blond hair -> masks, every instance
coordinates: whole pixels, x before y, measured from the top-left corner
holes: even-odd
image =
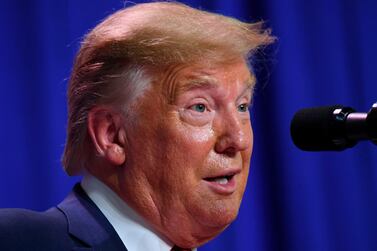
[[[271,43],[274,39],[270,34],[269,30],[264,30],[261,23],[248,24],[232,18],[195,9],[179,3],[167,2],[154,2],[137,5],[120,10],[111,15],[87,34],[77,55],[69,83],[68,94],[68,113],[67,140],[62,161],[66,172],[70,175],[77,175],[85,166],[86,160],[85,149],[88,140],[87,125],[87,116],[90,109],[99,104],[110,104],[120,101],[127,112],[127,107],[149,87],[153,76],[146,70],[148,66],[159,67],[177,64],[191,64],[197,62],[204,62],[219,63],[242,57],[247,59],[258,49]]]

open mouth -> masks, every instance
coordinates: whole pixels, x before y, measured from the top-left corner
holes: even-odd
[[[238,186],[238,180],[236,176],[238,176],[241,172],[241,168],[229,168],[222,170],[214,172],[213,172],[203,179],[204,182],[214,193],[227,196],[232,194],[237,190]]]
[[[205,178],[204,180],[208,181],[209,182],[215,182],[221,185],[225,185],[229,183],[232,179],[234,176],[234,174],[229,175],[215,177]]]
[[[229,195],[235,192],[237,188],[237,184],[236,179],[235,177],[237,173],[231,173],[229,174],[216,176],[204,178],[203,180],[205,181],[209,188],[217,194],[224,195]]]

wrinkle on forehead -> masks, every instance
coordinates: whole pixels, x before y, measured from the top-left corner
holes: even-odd
[[[161,78],[162,83],[163,93],[165,96],[167,100],[168,104],[173,104],[175,99],[176,88],[178,84],[177,84],[180,80],[181,71],[187,67],[188,66],[180,65],[173,65],[169,67],[168,67],[164,73],[162,79]]]
[[[192,89],[200,88],[203,89],[209,89],[218,87],[220,84],[218,79],[214,75],[218,67],[209,67],[204,70],[198,66],[192,67],[185,65],[178,65],[169,67],[165,72],[162,81],[164,86],[165,94],[169,104],[173,104],[179,95]],[[248,78],[244,80],[245,89],[249,89],[252,91],[254,88],[256,81],[254,74],[249,70]]]

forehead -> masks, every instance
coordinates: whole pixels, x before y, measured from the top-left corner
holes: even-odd
[[[167,96],[169,101],[173,102],[178,95],[189,90],[199,88],[203,89],[226,88],[235,88],[239,87],[253,89],[255,82],[255,78],[246,62],[243,60],[239,60],[230,63],[224,64],[208,65],[204,64],[173,66],[166,71],[161,82],[164,91]]]

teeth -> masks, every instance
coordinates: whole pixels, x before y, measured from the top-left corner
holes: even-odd
[[[215,183],[216,182],[219,184],[224,185],[228,183],[228,179],[224,177],[225,178],[219,178],[215,179]]]

